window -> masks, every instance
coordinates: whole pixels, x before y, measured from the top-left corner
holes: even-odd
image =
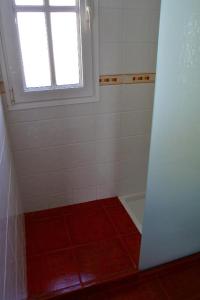
[[[19,108],[41,106],[71,103],[95,101],[98,93],[98,55],[97,46],[98,42],[97,25],[97,0],[91,1],[85,0],[2,0],[1,13],[2,23],[1,38],[3,50],[4,66],[4,80],[6,83],[6,89],[10,99],[9,105]]]

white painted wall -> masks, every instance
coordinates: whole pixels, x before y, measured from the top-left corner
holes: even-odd
[[[200,129],[200,103],[199,99],[200,91],[199,77],[200,63],[200,37],[199,33],[200,23],[200,0],[162,0],[158,58],[156,92],[154,110],[153,124],[147,194],[142,241],[142,248],[139,268],[144,269],[164,263],[200,251],[200,141],[199,137]]]
[[[15,157],[17,170],[20,180],[20,187],[22,192],[24,208],[28,211],[108,197],[117,195],[144,192],[146,183],[147,166],[154,86],[153,84],[140,84],[142,85],[112,86],[100,88],[100,101],[95,103],[67,105],[62,107],[57,107],[34,109],[23,111],[13,111],[8,113],[8,119]],[[117,74],[133,72],[154,72],[155,68],[158,24],[159,14],[159,0],[100,0],[100,74]]]
[[[24,250],[24,234],[22,210],[19,197],[18,190],[12,158],[8,137],[6,131],[3,108],[2,107],[2,101],[0,98],[0,299],[5,300],[20,300],[25,299],[25,294],[26,290],[25,285],[25,273]]]

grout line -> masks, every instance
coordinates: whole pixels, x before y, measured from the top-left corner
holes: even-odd
[[[77,146],[81,145],[92,144],[104,141],[115,140],[119,140],[128,138],[145,137],[150,137],[150,134],[148,133],[144,133],[142,134],[131,134],[129,135],[112,137],[92,139],[91,140],[80,142],[82,141],[76,142],[72,142],[68,144],[63,144],[51,145],[35,147],[27,147],[19,149],[19,148],[14,149],[15,152],[31,151],[38,150],[43,150],[59,148],[64,147]]]
[[[115,225],[115,224],[112,219],[110,215],[109,214],[109,213],[103,204],[101,204],[103,207],[104,211],[106,214],[116,233],[117,233],[117,237],[120,241],[120,243],[125,252],[129,258],[134,268],[134,269],[138,270],[138,266],[137,265],[130,255],[128,250],[127,250],[123,241],[121,238],[121,234],[120,233]]]
[[[122,238],[122,236],[119,236],[119,239],[122,246],[124,250],[127,254],[135,270],[136,268],[137,272],[138,270],[139,272],[138,265],[132,257],[127,249],[127,248]]]
[[[48,251],[42,253],[29,256],[29,258],[35,257],[38,256],[42,256],[45,254],[50,253],[54,253],[65,250],[79,248],[85,246],[86,246],[89,244],[95,244],[99,242],[99,241],[103,241],[113,239],[113,238],[109,237],[105,238],[107,239],[102,239],[97,241],[85,242],[87,243],[74,244],[72,241],[71,235],[66,220],[65,223],[65,230],[67,233],[70,239],[70,246],[65,247]],[[37,217],[32,217],[34,216],[26,217],[30,219],[29,222],[33,223],[36,222],[40,221],[43,219],[45,220],[50,218],[51,219],[63,217],[71,216],[75,214],[74,212],[64,212],[61,211],[57,213],[58,214],[47,216],[48,215]],[[131,235],[126,233],[123,234],[119,233],[117,229],[112,220],[112,219],[104,206],[101,202],[101,200],[94,200],[98,202],[98,205],[99,209],[104,211],[112,226],[116,234],[115,238],[119,238],[119,236],[123,237],[124,236]],[[39,212],[34,212],[34,214],[37,214]],[[93,214],[93,210],[91,210],[92,215]],[[60,210],[62,210],[62,207],[60,207]],[[64,206],[63,208],[67,207],[68,206]],[[53,207],[52,211],[54,209]]]
[[[118,40],[114,41],[104,40],[106,41],[102,41],[102,44],[152,44],[156,46],[157,44],[157,42],[153,40],[150,41],[146,40],[120,40],[122,41]],[[156,72],[152,72],[150,73],[154,73]]]
[[[112,161],[108,162],[89,163],[89,165],[88,162],[84,163],[81,165],[75,167],[67,168],[60,168],[55,170],[41,171],[38,173],[32,174],[28,176],[27,174],[21,175],[23,174],[18,173],[18,174],[20,177],[21,178],[29,178],[36,177],[41,175],[50,174],[62,173],[66,173],[74,171],[81,170],[87,168],[95,168],[100,165],[112,165],[121,162],[119,161]],[[72,186],[72,188],[79,189],[93,187],[97,186],[95,185],[93,186],[91,185],[87,186]],[[62,194],[66,191],[62,190],[61,192],[55,194]],[[35,194],[36,197],[40,196],[40,194]],[[48,196],[52,195],[53,194],[49,194]],[[28,196],[26,195],[25,195],[26,197]],[[129,161],[128,159],[127,161]]]
[[[100,242],[105,241],[109,241],[114,239],[118,239],[120,237],[117,235],[113,237],[108,237],[108,238],[95,241],[88,242],[79,244],[73,245],[67,247],[56,249],[45,251],[41,253],[31,255],[27,255],[27,259],[30,260],[35,259],[33,258],[40,257],[46,255],[53,254],[69,250],[75,250],[75,249],[84,247],[90,245],[95,245],[99,243]]]
[[[19,124],[28,123],[26,124],[34,123],[45,122],[58,120],[73,119],[86,118],[91,117],[96,118],[97,116],[108,115],[119,115],[123,113],[136,112],[134,113],[143,112],[152,112],[152,108],[150,107],[147,108],[135,109],[120,110],[108,112],[97,112],[95,111],[89,114],[82,114],[68,115],[61,117],[47,118],[37,119],[22,121],[9,121],[8,119],[8,124],[11,125],[15,124]],[[90,101],[90,105],[92,103],[95,103]],[[24,110],[19,110],[22,112],[24,112]],[[55,107],[51,107],[54,109],[55,109]],[[96,103],[98,103],[99,102],[95,102]],[[122,99],[121,101],[123,101]]]
[[[71,247],[67,248],[70,249],[72,250],[73,249],[75,250],[72,245],[73,245],[72,238],[70,232],[69,226],[68,226],[66,218],[67,218],[67,215],[66,217],[64,213],[65,212],[61,213],[62,218],[63,216],[65,227],[65,229],[68,234],[68,235],[70,242]],[[77,266],[77,272],[82,289],[83,288],[83,284],[81,278],[81,276],[79,270],[79,265],[76,251],[72,251],[72,254],[74,258],[76,266]]]

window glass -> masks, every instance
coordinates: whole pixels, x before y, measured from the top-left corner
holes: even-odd
[[[50,69],[49,58],[46,27],[45,18],[44,13],[40,12],[18,12],[17,15],[20,42],[25,79],[25,83],[27,88],[40,87],[51,86]]]
[[[49,0],[49,4],[52,6],[75,6],[76,4],[76,0]]]
[[[62,85],[79,84],[80,80],[79,69],[79,52],[78,48],[77,25],[77,20],[76,13],[70,12],[58,12],[54,13],[51,13],[51,25],[53,45],[54,59],[55,65],[56,81],[57,85]]]
[[[15,4],[18,5],[43,5],[43,0],[15,0]]]

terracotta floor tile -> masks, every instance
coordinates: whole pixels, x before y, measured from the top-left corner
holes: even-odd
[[[25,221],[27,224],[35,220],[48,218],[52,217],[56,217],[60,216],[63,212],[63,207],[59,207],[57,208],[47,209],[45,210],[33,212],[25,213]]]
[[[27,255],[30,256],[45,253],[51,251],[68,247],[70,243],[69,237],[64,220],[64,218],[60,217],[55,217],[51,218],[46,218],[35,220],[31,223],[26,226],[26,235]]]
[[[126,235],[121,237],[124,243],[125,247],[127,250],[130,256],[136,264],[137,266],[139,263],[140,249],[141,237],[139,233],[138,234],[134,234]]]
[[[116,229],[120,234],[137,233],[137,228],[136,228],[128,214],[122,206],[118,206],[116,207],[107,207],[106,210],[108,213]]]
[[[165,272],[162,271],[162,267],[158,268],[151,275],[145,276],[140,275],[141,280],[127,286],[125,280],[125,287],[121,279],[129,275],[135,275],[137,271],[134,262],[138,263],[139,255],[140,235],[132,221],[118,199],[116,198],[102,200],[32,213],[26,215],[26,242],[28,258],[27,259],[27,269],[28,289],[29,295],[33,300],[35,295],[53,295],[59,290],[66,292],[66,295],[54,299],[85,300],[194,300],[200,299],[200,259],[190,262],[189,258],[184,260],[184,264],[180,267],[180,263],[171,263],[170,266],[177,266],[173,268],[164,267]],[[97,293],[97,290],[91,292],[90,288],[83,294],[69,294],[71,291],[92,285],[106,282],[111,280],[117,280],[119,281],[110,288],[102,287]],[[80,277],[84,285],[80,283]]]
[[[53,291],[58,290],[64,288],[68,288],[72,287],[76,285],[80,285],[80,282],[78,272],[78,267],[75,260],[73,253],[73,250],[63,250],[65,251],[60,251],[46,256],[46,266],[47,264],[46,273],[46,279],[47,287],[49,291]]]
[[[72,205],[67,206],[63,208],[63,213],[68,215],[69,214],[76,216],[80,214],[82,215],[85,214],[89,214],[94,212],[95,211],[101,211],[102,209],[101,204],[99,200],[95,200],[95,201],[86,202]]]
[[[87,245],[85,246],[77,247],[76,251],[77,259],[79,266],[80,271],[81,279],[83,283],[96,282],[101,282],[107,279],[115,278],[119,277],[123,275],[127,275],[136,272],[136,270],[132,264],[131,261],[122,247],[120,242],[117,238],[112,240],[104,241]]]
[[[99,210],[94,210],[88,214],[84,212],[81,216],[80,214],[75,216],[74,214],[65,216],[65,219],[68,227],[72,242],[74,245],[83,244],[96,241],[103,240],[113,237],[115,235],[115,231],[109,219],[103,209]]]
[[[115,207],[122,206],[121,202],[120,201],[117,197],[113,197],[115,198],[111,198],[100,200],[99,200],[102,206],[106,208],[107,207]]]
[[[74,286],[78,286],[81,288],[76,262],[73,254],[71,250],[66,250],[64,251],[60,251],[46,255],[42,255],[34,258],[29,261],[28,266],[28,289],[30,295],[35,295],[46,294],[64,289],[73,290]]]
[[[43,271],[43,259],[40,257],[35,257],[28,261],[27,262],[27,281],[28,293],[29,297],[34,295],[38,295],[42,294],[45,290],[44,276],[45,268]]]
[[[129,218],[118,199],[112,197],[111,199],[95,201],[59,208],[32,213],[26,215],[26,228],[28,263],[28,285],[30,294],[52,293],[63,288],[69,291],[76,287],[81,288],[78,272],[80,272],[82,280],[86,286],[95,283],[100,283],[104,281],[123,277],[136,272],[135,264],[131,262],[127,251],[123,247],[122,241],[116,237],[121,233],[113,226],[113,222],[107,212],[107,209],[112,214],[116,216],[115,209],[120,210],[120,218],[125,220],[126,226],[131,227]],[[132,224],[132,230],[135,225]]]

